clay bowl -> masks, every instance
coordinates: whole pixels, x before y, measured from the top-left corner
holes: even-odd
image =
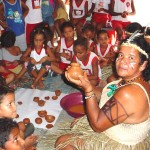
[[[74,93],[72,93],[63,97],[60,102],[61,107],[71,116],[75,118],[81,117],[81,116],[85,115],[85,110],[83,101],[83,97],[82,93],[78,92]]]
[[[35,119],[36,124],[41,124],[42,123],[42,119],[38,117]]]
[[[23,120],[24,124],[29,124],[30,123],[30,119],[28,118],[24,118]]]
[[[38,115],[41,117],[45,117],[47,115],[47,111],[45,110],[40,110],[42,111],[38,111]]]
[[[45,120],[49,123],[53,122],[55,120],[55,116],[51,115],[46,115],[45,118]]]

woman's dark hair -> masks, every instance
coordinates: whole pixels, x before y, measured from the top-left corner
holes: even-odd
[[[9,139],[10,132],[11,132],[13,128],[19,128],[17,122],[16,122],[11,119],[1,118],[0,121],[0,148],[6,149],[5,148],[5,144]]]
[[[106,33],[108,36],[109,37],[110,37],[108,32],[106,31],[108,30],[98,30],[97,32],[97,36],[98,38],[100,34],[102,34]]]
[[[76,38],[78,39],[74,41],[73,47],[75,47],[79,45],[79,46],[83,46],[87,51],[89,47],[89,43],[87,39],[83,37],[78,37],[80,38]]]
[[[9,30],[10,31],[6,31],[2,34],[1,39],[1,46],[7,48],[14,46],[16,40],[16,36],[14,32]]]
[[[53,35],[52,31],[51,31],[48,23],[44,22],[43,22],[39,24],[38,24],[35,29],[39,29],[37,28],[42,29],[44,29],[44,31],[46,35],[46,36],[48,40],[48,36],[49,37],[51,41],[53,39]]]
[[[88,31],[88,30],[92,32],[96,31],[95,30],[94,24],[93,26],[92,24],[88,22],[88,23],[85,24],[82,29],[82,32]]]
[[[125,30],[126,32],[133,33],[138,30],[141,31],[142,31],[142,27],[143,28],[139,23],[135,22],[134,22],[130,24],[125,28]]]
[[[14,90],[11,88],[5,85],[0,85],[0,104],[4,97],[5,96],[9,93],[14,93]]]
[[[30,42],[32,51],[34,48],[34,39],[37,34],[42,34],[43,36],[44,42],[43,40],[43,45],[46,50],[47,48],[47,38],[45,32],[45,30],[41,28],[38,28],[34,29],[31,33]]]
[[[64,28],[69,27],[71,27],[74,31],[74,25],[69,21],[65,21],[65,23],[64,21],[60,27],[61,34],[62,33],[64,32]]]
[[[145,69],[146,70],[143,70],[142,74],[144,78],[146,81],[150,80],[150,47],[146,41],[145,40],[143,35],[138,35],[140,36],[137,36],[130,41],[131,44],[134,44],[138,46],[139,47],[148,54],[149,58],[147,59],[145,55],[139,52],[139,55],[141,60],[140,64],[142,64],[145,62],[143,61],[148,61],[147,65]],[[124,40],[123,39],[122,43],[125,42],[127,42],[128,38]]]

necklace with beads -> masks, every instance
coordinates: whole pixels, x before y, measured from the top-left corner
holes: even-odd
[[[125,80],[119,81],[121,82],[117,85],[119,86],[123,86],[123,85],[131,83],[137,80],[143,81],[146,82],[142,77],[138,77],[134,78],[130,80],[126,81]]]
[[[107,91],[107,96],[109,97],[113,96],[115,92],[118,88],[127,84],[129,84],[135,81],[136,80],[140,80],[146,82],[143,78],[139,77],[135,77],[137,78],[134,78],[130,80],[127,81],[123,80],[118,83],[120,84],[113,84],[108,86],[107,89],[109,89],[108,93]]]

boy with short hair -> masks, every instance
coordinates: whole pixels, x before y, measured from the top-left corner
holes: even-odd
[[[64,22],[61,27],[61,31],[63,36],[60,40],[57,47],[56,48],[56,57],[59,58],[60,62],[59,60],[59,68],[63,70],[65,70],[67,68],[71,61],[73,56],[73,50],[74,34],[74,27],[72,23],[70,22]]]

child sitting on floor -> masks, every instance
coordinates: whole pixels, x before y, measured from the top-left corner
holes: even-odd
[[[110,43],[109,45],[109,35],[107,31],[105,30],[99,30],[97,33],[97,43],[98,43],[95,48],[95,52],[99,57],[101,69],[102,68],[106,66],[107,66],[112,63],[113,60],[114,62],[114,52],[113,47]]]
[[[14,46],[16,38],[16,36],[14,32],[12,31],[7,31],[3,33],[1,37],[1,43],[2,47],[1,52],[3,64],[6,69],[7,70],[8,70],[16,75],[20,72],[22,68],[22,65],[20,61],[21,54],[22,56],[20,48],[16,46]]]
[[[33,84],[32,82],[31,88],[35,89],[38,85],[42,90],[44,88],[44,84],[42,80],[43,77],[48,75],[49,70],[53,69],[52,70],[59,74],[62,74],[62,70],[61,70],[56,66],[55,66],[53,62],[56,60],[55,57],[47,45],[47,39],[45,34],[44,29],[36,28],[38,29],[33,30],[32,34],[31,35],[31,47],[28,48],[23,55],[22,54],[21,60],[26,62],[24,67],[21,72],[17,77],[17,79],[21,78],[27,70],[30,74],[30,75],[34,77]]]
[[[88,78],[92,85],[97,86],[99,82],[101,77],[101,70],[99,64],[98,66],[99,62],[97,55],[94,53],[89,51],[88,42],[87,38],[81,37],[76,40],[75,39],[74,46],[74,55],[73,62],[76,62],[80,64],[82,69],[86,71],[86,73],[88,76]]]
[[[89,50],[93,52],[95,47],[95,44],[93,40],[91,39],[94,39],[95,34],[95,30],[94,26],[90,23],[87,23],[83,26],[82,31],[82,36],[88,39],[89,43]]]
[[[17,114],[16,112],[15,97],[14,90],[10,88],[5,85],[0,85],[0,92],[1,90],[0,95],[0,119],[7,118],[12,119],[16,118]],[[18,124],[20,131],[19,130],[20,134],[20,135],[22,139],[25,139],[25,147],[28,148],[33,146],[33,144],[35,144],[37,140],[37,136],[33,136],[34,128],[33,124],[24,125],[23,122],[19,122]],[[1,131],[1,127],[0,129]]]
[[[67,68],[71,61],[73,56],[73,50],[74,34],[74,27],[72,23],[70,22],[64,22],[61,27],[62,34],[63,36],[60,40],[57,47],[56,48],[56,55],[60,62],[59,63],[59,67],[61,70],[65,70]]]

